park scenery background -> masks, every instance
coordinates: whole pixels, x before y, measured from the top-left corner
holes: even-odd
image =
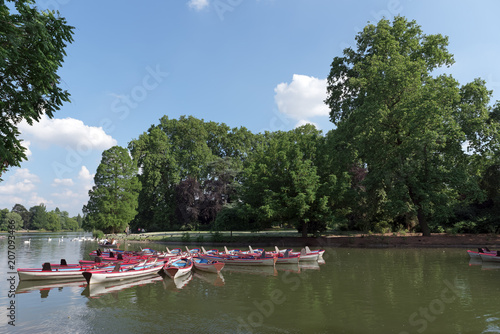
[[[259,94],[237,83],[239,93],[220,90],[222,83],[205,79],[213,69],[210,65],[189,80],[167,84],[171,92],[160,88],[171,79],[166,69],[182,63],[173,48],[169,49],[165,67],[158,63],[144,67],[140,82],[125,94],[108,93],[113,117],[94,116],[98,123],[90,127],[73,118],[57,119],[80,104],[85,92],[65,82],[66,61],[71,70],[77,50],[82,50],[78,38],[88,33],[74,12],[80,5],[72,4],[14,1],[1,6],[8,38],[1,49],[7,59],[2,68],[2,163],[0,193],[4,209],[0,213],[0,228],[5,229],[10,221],[22,230],[83,230],[111,233],[130,231],[258,231],[283,228],[294,229],[303,236],[352,231],[383,233],[491,233],[499,233],[500,163],[498,152],[500,106],[482,70],[463,80],[452,74],[460,54],[453,52],[455,40],[414,20],[409,13],[421,13],[410,2],[385,2],[382,10],[369,12],[363,28],[355,28],[338,50],[324,50],[326,62],[305,61],[327,78],[294,74],[292,83],[277,83],[274,89],[278,117],[284,114],[290,118],[273,118],[271,123],[282,122],[281,126],[260,127],[228,115],[249,115],[258,120],[258,109],[251,103]],[[254,2],[229,5],[222,1],[191,1],[166,7],[169,14],[200,15],[200,20],[219,19],[218,24],[233,24],[246,8],[256,10]],[[217,113],[218,105],[204,94],[206,87],[218,87],[219,98],[231,96],[232,106],[227,117]],[[225,69],[235,83],[247,80],[237,69],[247,68],[245,63],[226,58]],[[64,149],[56,159],[33,153],[52,146],[57,141]],[[49,182],[53,190],[50,201],[34,192],[39,182]],[[29,171],[35,163],[51,176],[41,178]],[[258,5],[275,11],[284,4],[264,1]],[[269,74],[282,68],[260,59]],[[100,85],[95,78],[83,82],[89,90]],[[149,101],[160,101],[166,105],[152,112]],[[256,35],[248,43],[266,42],[265,35]],[[83,161],[91,158],[96,168],[90,172]],[[297,13],[301,7],[294,1],[287,10]],[[101,71],[102,78],[114,75],[110,67]],[[165,39],[179,44],[181,40],[166,33]],[[127,55],[114,55],[114,60],[127,62]],[[231,42],[243,47],[243,40],[232,37]],[[163,45],[146,39],[143,45]],[[172,101],[182,97],[182,104],[172,106]],[[85,99],[85,103],[98,104],[98,100]],[[185,86],[177,97],[175,87]],[[80,202],[80,213],[73,207]]]

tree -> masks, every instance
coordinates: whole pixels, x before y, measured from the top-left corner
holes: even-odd
[[[187,179],[180,182],[175,188],[176,210],[175,210],[177,221],[185,227],[191,224],[197,225],[200,212],[200,202],[203,202],[204,195],[199,183],[196,179],[188,177]]]
[[[9,210],[5,208],[6,209],[1,209],[0,212],[0,223],[3,223],[4,221],[4,219],[9,212]],[[7,230],[8,225],[4,226],[2,224],[1,230]]]
[[[57,73],[62,64],[67,43],[72,43],[73,27],[66,24],[66,20],[53,12],[47,11],[43,12],[34,7],[34,1],[28,0],[11,0],[14,4],[16,13],[12,13],[3,0],[0,4],[0,74],[0,158],[0,175],[10,166],[20,166],[20,162],[26,158],[25,152],[26,148],[22,146],[17,126],[22,120],[26,120],[30,126],[33,122],[39,121],[43,113],[52,118],[54,113],[65,102],[69,101],[69,93],[59,87],[60,79]]]
[[[23,225],[24,229],[30,229],[30,223],[31,215],[30,213],[23,205],[19,204],[15,204],[11,211],[12,212],[18,213],[21,217],[23,221]]]
[[[481,195],[477,183],[477,176],[470,174],[469,162],[473,159],[462,150],[462,144],[469,142],[480,156],[496,139],[495,123],[487,105],[491,93],[484,88],[484,81],[478,80],[459,89],[459,83],[450,76],[444,75],[433,76],[433,70],[453,64],[453,56],[447,51],[448,39],[440,35],[424,35],[417,23],[398,16],[391,23],[383,18],[377,25],[369,24],[356,37],[357,49],[346,48],[343,56],[334,58],[328,80],[326,104],[331,108],[331,121],[337,125],[336,136],[341,142],[349,143],[344,153],[356,159],[351,162],[368,170],[362,184],[368,197],[368,214],[372,220],[408,216],[416,217],[424,236],[430,235],[429,220],[447,220],[460,194],[466,194],[469,201]]]
[[[311,131],[310,125],[288,132],[282,132],[266,133],[261,145],[257,146],[249,157],[243,173],[243,201],[254,209],[259,220],[265,226],[269,226],[273,223],[293,223],[301,231],[303,236],[315,231],[309,228],[309,222],[318,221],[318,213],[326,211],[327,197],[318,198],[317,193],[320,185],[320,181],[316,167],[311,159],[311,149],[316,146],[308,140],[316,141],[320,133],[316,131],[316,135],[307,136],[302,133]],[[326,224],[323,219],[320,224]],[[321,227],[315,223],[315,227]],[[308,147],[309,151],[304,151]]]
[[[78,229],[82,227],[83,219],[81,215],[80,216],[80,212],[75,219],[77,224],[76,229]]]
[[[183,116],[176,120],[165,116],[160,119],[160,124],[152,127],[145,133],[129,143],[129,148],[134,159],[142,172],[139,176],[142,186],[139,198],[138,214],[134,222],[134,227],[156,230],[176,228],[187,223],[185,219],[186,208],[195,209],[201,214],[193,223],[207,224],[213,221],[221,206],[232,198],[236,188],[234,180],[236,174],[242,167],[243,161],[247,158],[249,149],[253,143],[255,137],[245,128],[231,129],[226,125]],[[203,191],[203,201],[199,197],[191,204],[196,204],[196,209],[188,203],[181,203],[180,198],[175,195],[176,189],[186,195],[185,200],[197,194],[188,194],[184,191],[196,190],[195,187],[185,187],[190,180],[195,180]]]
[[[22,225],[23,222],[21,217],[18,213],[12,212],[7,212],[2,220],[0,220],[1,226],[0,225],[0,230],[8,230],[12,222],[15,230],[18,230],[22,228],[23,224]]]
[[[168,223],[174,221],[174,214],[176,207],[175,190],[175,186],[181,179],[179,175],[179,168],[176,160],[172,152],[171,144],[165,132],[153,125],[147,132],[140,135],[138,139],[134,140],[129,143],[129,149],[136,164],[140,167],[142,172],[138,177],[142,186],[138,199],[138,213],[134,221],[134,228],[146,228],[151,231],[171,228]]]
[[[131,158],[127,149],[117,146],[115,146],[103,152],[101,162],[97,169],[94,179],[95,184],[89,192],[89,201],[83,208],[83,212],[85,216],[84,227],[88,230],[96,229],[101,230],[107,233],[113,233],[124,230],[136,215],[138,194],[141,187],[137,177],[138,168]]]
[[[51,211],[47,213],[47,225],[46,223],[45,229],[55,232],[56,231],[60,231],[62,227],[61,224],[60,216],[55,211]]]
[[[47,213],[45,204],[41,203],[41,204],[31,207],[29,210],[31,214],[31,220],[30,224],[31,228],[36,229],[46,229],[48,222],[47,217]]]

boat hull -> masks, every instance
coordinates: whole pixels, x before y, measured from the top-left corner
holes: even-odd
[[[233,265],[256,266],[274,266],[276,263],[277,257],[267,257],[263,258],[259,257],[248,257],[228,256],[228,257],[208,255],[202,255],[202,257],[208,260],[215,260],[223,262],[227,265]]]
[[[480,257],[483,262],[493,262],[500,263],[500,256],[496,254],[494,254],[480,253]]]
[[[190,259],[180,259],[167,264],[163,267],[163,269],[164,273],[171,278],[177,278],[186,275],[191,272],[193,265],[193,261]]]
[[[92,270],[84,272],[82,274],[88,284],[116,281],[133,278],[137,278],[145,276],[152,275],[156,274],[163,266],[162,262],[161,264],[147,265],[143,267],[139,267],[127,268],[123,270],[116,271],[112,270]]]
[[[208,259],[199,258],[195,258],[194,257],[193,262],[195,269],[206,272],[218,273],[224,268],[225,264],[224,262],[207,260]]]

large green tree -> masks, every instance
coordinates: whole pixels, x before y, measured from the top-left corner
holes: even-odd
[[[141,169],[141,174],[138,176],[142,186],[138,199],[138,213],[134,221],[133,227],[138,228],[145,228],[152,231],[165,229],[169,228],[168,224],[174,220],[174,212],[176,207],[175,198],[175,186],[181,179],[179,175],[179,169],[177,161],[172,153],[172,145],[164,131],[154,125],[148,131],[140,135],[138,139],[134,140],[129,143],[129,148],[134,160]]]
[[[243,173],[243,201],[253,209],[260,224],[264,227],[274,224],[291,223],[297,226],[304,236],[316,229],[323,230],[326,222],[322,216],[327,210],[328,196],[318,196],[317,192],[320,186],[320,179],[313,158],[320,132],[316,131],[310,124],[288,132],[264,133],[262,141],[250,155]]]
[[[391,22],[384,19],[375,24],[369,24],[356,37],[356,49],[346,48],[343,56],[334,58],[328,78],[328,95],[326,101],[331,110],[330,115],[332,122],[337,125],[336,138],[345,145],[345,154],[351,157],[353,165],[368,169],[362,184],[370,207],[367,211],[372,219],[394,218],[409,215],[416,218],[424,235],[430,235],[429,220],[447,219],[460,194],[471,199],[481,196],[477,186],[477,173],[471,173],[470,167],[471,155],[467,155],[462,148],[465,142],[473,148],[472,155],[486,155],[486,148],[496,144],[495,122],[487,105],[491,93],[485,89],[483,81],[477,80],[460,88],[453,76],[435,74],[440,67],[453,65],[454,60],[447,48],[449,39],[441,35],[425,35],[415,21],[408,21],[399,15]]]
[[[14,230],[18,230],[22,229],[23,225],[23,221],[21,215],[15,212],[7,212],[3,218],[4,219],[0,219],[0,230],[9,230],[9,226],[13,225],[14,229]]]
[[[11,211],[12,212],[18,213],[21,217],[23,221],[23,225],[24,229],[28,229],[31,227],[29,226],[30,222],[31,215],[30,213],[23,205],[19,204],[15,204]]]
[[[44,113],[51,118],[53,114],[65,101],[69,101],[69,93],[60,88],[60,78],[57,72],[62,65],[67,43],[72,43],[73,27],[66,24],[66,20],[53,12],[47,11],[43,12],[38,10],[34,5],[34,1],[26,0],[11,0],[14,6],[10,6],[3,1],[0,2],[0,169],[0,175],[10,166],[19,166],[21,161],[26,159],[25,150],[21,143],[19,130],[17,126],[22,120],[26,120],[30,125],[39,120]]]
[[[84,219],[84,227],[88,230],[97,229],[108,233],[123,232],[137,213],[137,202],[138,196],[141,186],[137,177],[138,168],[130,156],[128,150],[119,146],[115,146],[103,152],[101,162],[97,169],[94,179],[95,184],[89,192],[89,202],[83,207]]]
[[[134,159],[141,169],[140,179],[142,187],[139,197],[138,215],[134,221],[134,227],[156,230],[178,228],[194,217],[190,214],[186,215],[187,210],[199,217],[189,223],[206,224],[213,221],[215,215],[225,203],[234,198],[237,186],[235,180],[236,175],[242,166],[254,141],[254,135],[244,128],[231,128],[222,123],[208,122],[192,117],[183,116],[176,120],[165,116],[160,119],[160,124],[152,126],[148,131],[129,143],[129,148]],[[196,187],[186,186],[192,181],[199,185],[198,189],[202,189],[203,200],[196,195]],[[184,195],[176,196],[176,191]],[[187,200],[196,197],[196,201]]]
[[[47,212],[46,207],[44,203],[41,203],[41,204],[34,206],[29,209],[29,211],[31,214],[31,218],[30,227],[34,229],[46,229],[48,223],[47,216]]]

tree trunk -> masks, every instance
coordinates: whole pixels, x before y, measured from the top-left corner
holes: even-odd
[[[411,187],[409,185],[408,187],[409,191],[409,195],[414,205],[418,208],[417,211],[417,219],[422,230],[423,236],[431,236],[430,230],[424,213],[419,200],[418,201]]]
[[[417,211],[417,216],[420,226],[422,230],[423,236],[431,236],[430,230],[424,213],[423,212],[422,207],[421,209],[420,205]]]
[[[302,222],[302,236],[303,238],[307,238],[307,226],[308,226],[306,222]]]

